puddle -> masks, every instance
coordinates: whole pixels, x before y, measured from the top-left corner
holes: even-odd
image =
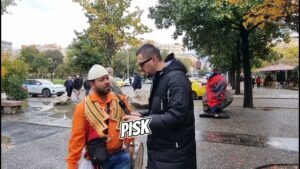
[[[260,109],[267,111],[275,110],[272,108],[265,107]]]
[[[202,132],[196,131],[196,136],[197,140],[200,140],[208,142],[212,142],[230,144],[239,145],[250,146],[266,148],[270,148],[283,149],[285,150],[299,152],[299,139],[297,138],[293,138],[273,137],[267,137],[254,135],[240,134],[226,133],[216,132],[212,132],[208,131]]]
[[[47,111],[53,108],[54,107],[54,103],[48,102],[30,102],[28,103],[29,105],[29,110],[36,111]]]
[[[52,113],[55,113],[48,116],[50,117],[55,118],[69,119],[72,119],[75,108],[76,105],[74,104],[69,104],[71,105],[61,106],[56,106],[52,109],[51,110]]]
[[[272,164],[270,165],[262,166],[255,169],[299,169],[299,164]]]
[[[297,138],[281,138],[273,137],[269,137],[267,142],[266,142],[268,146],[276,148],[288,150],[293,151],[297,151],[298,153],[299,149],[299,139]]]

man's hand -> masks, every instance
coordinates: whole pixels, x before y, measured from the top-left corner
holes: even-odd
[[[142,119],[141,117],[134,115],[126,115],[123,117],[123,121],[134,121]]]
[[[137,112],[131,112],[130,115],[141,117],[142,117],[141,113]]]

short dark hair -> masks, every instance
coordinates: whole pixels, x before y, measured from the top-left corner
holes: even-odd
[[[149,43],[146,43],[137,50],[136,55],[137,57],[140,53],[141,55],[142,53],[143,57],[148,58],[150,58],[154,56],[158,58],[160,60],[162,60],[162,58],[160,54],[160,50],[153,45]]]

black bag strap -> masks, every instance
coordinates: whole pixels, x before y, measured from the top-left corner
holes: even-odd
[[[122,99],[120,98],[119,94],[115,93],[115,94],[117,97],[118,98],[118,102],[121,108],[122,108],[125,113],[125,114],[130,115],[130,113],[126,105]]]

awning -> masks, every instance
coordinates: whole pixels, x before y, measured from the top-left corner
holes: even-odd
[[[278,71],[292,70],[296,67],[294,66],[282,64],[277,64],[279,65],[274,65],[261,68],[258,69],[254,72],[263,72]]]

